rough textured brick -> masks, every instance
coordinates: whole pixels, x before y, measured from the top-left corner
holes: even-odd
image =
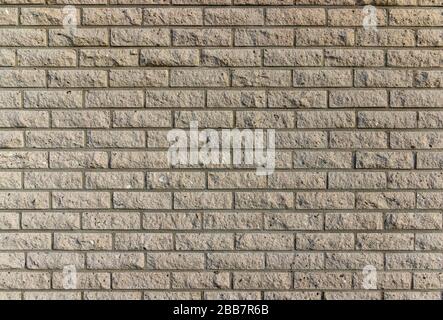
[[[442,0],[0,0],[0,300],[441,300],[443,291],[443,143]],[[228,130],[252,135],[254,163],[236,163],[238,152],[223,152],[220,163],[207,163],[202,155],[210,149],[214,152]],[[189,150],[200,149],[197,163],[171,163],[171,150],[183,141],[183,160],[191,160]],[[367,290],[367,266],[377,269],[376,290]],[[77,269],[75,288],[65,289],[67,267]],[[376,28],[371,25],[371,12],[365,5],[376,6]],[[266,155],[272,168],[261,172]],[[263,151],[258,144],[262,135],[266,139]],[[196,122],[201,135],[193,132]],[[244,162],[246,149],[240,152]]]
[[[65,230],[73,230],[80,229],[80,214],[73,212],[23,212],[22,215],[21,225],[23,229],[35,229],[42,230],[46,229]]]

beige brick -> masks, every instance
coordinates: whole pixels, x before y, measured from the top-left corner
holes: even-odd
[[[21,148],[24,147],[25,142],[24,144],[23,134],[19,131],[2,131],[4,132],[0,132],[0,148],[5,149]]]
[[[18,109],[16,108],[21,108],[21,93],[18,91],[1,91],[0,94],[0,109],[7,108],[13,108]]]
[[[17,52],[17,60],[19,66],[32,67],[73,67],[77,65],[77,55],[74,50],[42,49],[34,50],[36,49],[18,49]]]
[[[317,25],[326,25],[326,13],[324,9],[318,8],[272,8],[267,10],[266,15],[266,23],[269,25],[310,25],[316,26]]]
[[[205,104],[204,93],[203,91],[195,90],[147,90],[146,93],[146,107],[149,108],[199,108],[203,108]]]
[[[112,250],[112,235],[104,233],[54,233],[54,250],[73,250],[80,251],[103,250]]]
[[[230,274],[227,272],[211,272],[205,271],[207,272],[173,272],[171,281],[172,285],[172,288],[181,289],[226,289],[230,287]]]
[[[261,229],[262,224],[261,221],[261,214],[254,212],[251,213],[247,212],[243,212],[205,212],[203,218],[203,228],[213,230],[227,230],[232,229],[243,230],[241,229],[254,230]]]
[[[110,208],[110,194],[106,192],[53,192],[52,195],[53,207],[57,209],[97,209]]]
[[[289,87],[291,84],[291,74],[289,70],[269,70],[271,69],[256,70],[238,69],[233,71],[232,76],[232,85],[236,87]]]
[[[322,28],[317,28],[313,29],[309,28],[297,28],[295,32],[296,36],[296,45],[299,46],[353,46],[355,37],[353,29]]]
[[[293,208],[294,204],[294,197],[292,193],[288,192],[236,192],[235,197],[235,208],[238,209],[288,209]]]
[[[139,8],[82,8],[82,24],[87,25],[92,25],[96,26],[105,25],[117,25],[121,26],[130,25],[141,25],[142,21],[142,10]]]
[[[264,300],[321,300],[322,297],[321,292],[317,291],[310,292],[304,291],[305,292],[287,291],[266,291],[268,292],[264,292]]]
[[[16,62],[16,55],[15,50],[5,49],[0,49],[0,66],[4,67],[8,67],[15,66]]]
[[[319,66],[323,65],[323,54],[322,50],[310,49],[264,49],[264,65],[267,66]]]
[[[414,246],[414,234],[406,233],[359,233],[356,237],[356,248],[359,250],[413,250]]]
[[[347,289],[351,289],[352,285],[352,275],[349,273],[329,272],[325,273],[305,272],[294,272],[294,288],[297,289]]]
[[[228,128],[233,127],[234,119],[232,111],[177,111],[174,113],[175,117],[174,122],[176,127],[181,128],[189,128],[192,121],[197,122],[198,126],[202,128]]]
[[[443,46],[443,42],[442,37],[443,34],[441,30],[437,29],[420,29],[418,30],[417,31],[417,45],[420,46],[428,46],[432,47],[439,46]]]
[[[254,291],[246,291],[248,292],[242,291],[210,291],[204,293],[204,299],[209,300],[259,300],[261,296],[260,292]]]
[[[182,234],[177,234],[175,241],[175,246],[177,250],[232,250],[234,247],[234,239],[232,234],[224,233],[186,233]]]
[[[17,25],[18,21],[18,9],[16,8],[10,8],[6,7],[4,8],[0,8],[0,25]]]
[[[100,270],[107,269],[142,269],[144,266],[144,255],[140,253],[87,253],[86,258],[86,264],[88,269]]]
[[[146,177],[147,185],[147,189],[205,189],[205,174],[198,172],[148,172]]]
[[[0,269],[23,269],[25,266],[25,254],[23,253],[0,253]]]
[[[334,69],[336,70],[295,70],[293,75],[294,79],[294,86],[297,87],[352,87],[352,72],[349,70]]]
[[[48,29],[49,39],[49,45],[55,47],[72,47],[76,46],[83,47],[96,46],[100,47],[109,45],[109,38],[107,29],[103,28],[95,28],[91,29],[87,28],[83,29],[76,29],[74,33],[69,28],[65,29]]]
[[[21,181],[22,177],[21,173],[17,172],[2,172],[0,176],[0,189],[21,189],[22,185]]]
[[[48,131],[29,131],[25,132],[25,136],[26,146],[34,148],[76,148],[84,146],[84,133],[81,131]]]
[[[13,46],[11,47],[29,46],[42,47],[47,45],[47,40],[46,33],[45,29],[32,28],[32,29],[25,28],[15,29],[6,28],[2,28],[0,31],[0,46]]]
[[[415,75],[414,84],[416,87],[433,88],[442,88],[443,86],[443,72],[441,71],[418,71]]]
[[[411,209],[415,207],[415,194],[411,192],[369,192],[365,193],[361,192],[362,193],[357,193],[356,200],[356,204],[357,208],[366,209]]]
[[[163,193],[159,192],[114,192],[113,202],[114,208],[121,209],[171,209],[171,194],[166,192]]]
[[[403,290],[411,288],[412,281],[412,277],[410,273],[398,272],[377,272],[376,288],[384,290],[391,289],[395,290],[399,289],[403,289]],[[364,280],[366,275],[362,273],[358,273],[353,275],[353,280],[355,289],[363,289],[365,284]]]
[[[419,233],[421,234],[416,234],[415,245],[416,250],[427,250],[425,251],[432,250],[440,250],[443,246],[443,235],[440,233]]]
[[[77,289],[111,289],[111,284],[110,275],[109,273],[85,272],[79,272],[75,275],[77,279],[75,287]],[[53,273],[52,280],[52,285],[54,289],[63,289],[65,284],[65,275],[62,273]]]
[[[25,151],[2,151],[0,154],[0,168],[6,168],[10,169],[19,168],[48,168],[48,153],[35,151],[31,152]]]
[[[85,265],[85,258],[83,254],[73,253],[44,253],[41,252],[37,253],[31,253],[27,254],[26,265],[28,269],[63,269],[64,266],[69,265],[76,266],[74,268],[83,269]]]
[[[116,233],[115,236],[115,246],[114,244],[116,250],[135,250],[139,251],[146,250],[152,251],[157,250],[172,250],[173,246],[173,240],[171,234],[161,233]]]
[[[24,172],[24,188],[27,189],[80,189],[82,186],[82,173],[56,172]]]
[[[204,254],[198,253],[147,253],[147,263],[146,268],[156,270],[166,270],[170,269],[177,270],[186,270],[201,269],[201,270],[205,268],[205,261]]]
[[[116,229],[140,229],[140,214],[135,212],[83,212],[82,215],[82,225],[83,229],[92,230],[98,230],[105,229],[103,230]]]
[[[51,249],[51,245],[52,241],[51,238],[51,234],[47,233],[0,233],[0,249],[8,251],[25,250],[47,250]]]
[[[360,27],[364,24],[364,20],[367,15],[364,10],[358,9],[328,9],[328,26],[355,26]],[[385,9],[377,8],[375,17],[374,17],[377,23],[377,26],[382,26],[386,25],[387,13]]]
[[[0,209],[45,209],[49,208],[49,194],[45,192],[0,192]]]
[[[439,90],[399,90],[395,90],[391,92],[391,98],[390,103],[392,107],[413,108],[436,108],[441,106],[439,103],[443,97],[443,92]]]
[[[20,227],[20,218],[19,213],[11,212],[3,212],[0,216],[0,230],[6,230],[19,229]]]
[[[255,49],[234,49],[236,50],[228,49],[203,49],[201,54],[202,58],[201,65],[213,67],[232,66],[260,66],[262,58],[261,57],[261,50]]]
[[[297,124],[297,128],[348,128],[355,127],[355,116],[354,112],[348,111],[297,111],[296,114]]]
[[[361,151],[356,152],[356,168],[375,169],[381,168],[394,169],[412,169],[414,166],[414,160],[412,152],[404,152],[388,151],[384,152],[380,151],[379,152],[375,151],[371,152]]]
[[[350,233],[296,233],[296,249],[299,250],[354,250],[354,235]]]
[[[181,292],[166,291],[168,292],[162,291],[145,291],[143,295],[143,299],[146,300],[201,300],[201,293],[199,292],[185,292],[179,291]]]
[[[188,26],[197,25],[203,25],[203,14],[201,8],[145,8],[143,12],[143,24],[151,26],[164,25],[190,25]]]
[[[168,29],[152,28],[147,29],[127,28],[116,28],[111,30],[110,42],[112,46],[166,46],[170,45],[170,32]],[[99,29],[91,29],[94,30],[101,30]]]
[[[233,285],[234,289],[290,289],[291,287],[292,278],[290,273],[280,272],[268,272],[264,273],[256,272],[235,272],[233,275]]]
[[[143,213],[143,220],[142,224],[144,229],[164,229],[168,230],[177,229],[185,230],[200,229],[201,227],[201,214],[197,213],[189,213],[174,212],[170,213]]]
[[[29,292],[24,292],[23,295],[23,300],[31,300],[35,301],[40,300],[81,300],[81,293],[79,292],[63,292],[57,291],[53,292],[47,291],[33,291]]]
[[[294,34],[292,29],[286,28],[277,28],[267,29],[261,28],[253,29],[249,29],[236,28],[234,36],[234,40],[235,46],[292,46],[294,43]]]
[[[388,229],[442,229],[442,215],[437,212],[400,212],[398,213],[387,213],[385,220],[385,227]]]
[[[91,152],[93,151],[85,152],[58,152],[55,151],[50,153],[50,168],[69,168],[73,169],[84,168],[108,168],[108,156],[106,152]]]
[[[297,172],[284,172],[278,171],[268,177],[268,186],[273,189],[326,189],[326,175],[323,173]]]
[[[440,300],[441,298],[440,293],[438,292],[423,292],[397,291],[393,291],[391,292],[385,292],[384,295],[384,299],[387,300]]]
[[[17,289],[48,289],[51,287],[50,278],[51,278],[50,273],[40,272],[11,272],[0,272],[0,288],[12,290]]]
[[[348,131],[337,131],[330,134],[330,146],[333,148],[353,148],[357,149],[372,148],[387,148],[387,137],[386,133],[382,132],[360,131],[356,132]]]
[[[205,25],[264,25],[264,10],[259,8],[210,8],[205,10],[204,21]]]
[[[168,82],[168,72],[165,70],[147,70],[140,69],[136,70],[110,70],[109,75],[110,87],[155,87],[166,86]]]
[[[279,131],[281,132],[276,132],[275,141],[276,148],[294,148],[298,149],[303,148],[314,148],[312,149],[321,148],[326,148],[327,144],[327,133],[319,131],[300,132],[283,132]]]
[[[323,269],[324,262],[323,253],[266,253],[266,265],[268,269],[277,269],[292,270],[309,269],[314,270],[319,269]]]
[[[65,230],[71,230],[80,229],[80,214],[72,212],[23,212],[21,219],[21,225],[23,229],[35,229],[42,230],[46,229]]]
[[[21,88],[28,87],[46,87],[46,75],[44,70],[22,70],[2,69],[0,72],[0,87],[7,87],[5,88],[17,87]]]
[[[215,28],[199,29],[188,28],[184,29],[172,29],[172,42],[174,46],[191,46],[204,47],[219,46],[221,47],[230,46],[232,40],[231,31],[230,29],[221,29]]]
[[[308,213],[298,212],[296,213],[265,213],[264,218],[265,229],[272,230],[319,230],[323,229],[323,218],[322,214],[318,213]]]
[[[86,88],[95,87],[105,87],[107,84],[107,72],[102,70],[53,70],[48,72],[48,86],[54,88],[65,88],[88,87]]]
[[[228,71],[219,69],[194,69],[178,70],[176,69],[171,71],[171,87],[201,87],[205,86],[210,87],[221,87],[229,85],[229,75]]]
[[[258,269],[265,269],[265,259],[264,254],[260,253],[211,253],[207,255],[207,267],[209,270],[216,269],[214,270],[233,269],[237,270]]]
[[[140,189],[144,187],[144,174],[140,172],[101,172],[91,172],[85,174],[85,184],[87,189]]]
[[[285,250],[293,250],[295,241],[294,239],[294,235],[290,233],[237,233],[235,237],[235,248],[239,250],[268,250],[272,251]]]
[[[200,63],[200,55],[198,50],[192,49],[142,49],[140,53],[140,65],[143,66],[165,67],[170,66],[198,66]]]
[[[53,8],[45,7],[41,8],[35,7],[29,7],[27,8],[21,8],[20,13],[20,23],[23,25],[45,25],[49,26],[56,25],[63,25],[63,21],[65,18],[65,14],[62,8]],[[75,9],[75,21],[79,21],[79,10]]]
[[[297,209],[354,209],[354,194],[350,192],[297,192],[295,201]]]
[[[135,151],[131,152],[120,151],[116,151],[111,153],[111,168],[165,168],[169,167],[167,156],[166,152],[149,151],[145,152],[140,151],[140,152]]]
[[[348,212],[331,212],[325,214],[325,230],[376,230],[383,229],[383,214],[379,212],[364,212],[360,213]]]
[[[331,151],[295,151],[293,155],[294,163],[294,168],[338,168],[353,168],[353,157],[351,152]]]
[[[437,67],[441,65],[441,61],[442,57],[441,52],[437,50],[388,50],[387,55],[387,65],[395,67]]]
[[[277,90],[273,90],[268,92],[268,108],[298,108],[302,109],[321,108],[327,108],[327,95],[325,91],[315,90],[279,91]]]
[[[356,70],[354,75],[355,87],[374,87],[378,88],[387,87],[411,87],[413,84],[413,72],[408,70],[399,70],[376,69],[372,70]]]
[[[83,299],[86,300],[140,300],[141,298],[141,293],[139,292],[135,292],[109,291],[88,291],[84,293]]]
[[[87,137],[88,141],[87,142],[88,147],[99,148],[144,148],[146,144],[146,136],[145,132],[141,131],[123,131],[90,131]]]
[[[122,67],[137,66],[139,61],[139,55],[137,49],[81,49],[79,55],[80,66],[93,67]]]
[[[357,30],[356,35],[356,45],[361,46],[367,47],[371,46],[380,46],[403,47],[408,47],[415,46],[415,34],[414,30],[410,29],[382,29],[380,28],[375,31],[368,29],[369,30],[361,29]]]
[[[335,90],[330,92],[329,97],[329,106],[332,108],[357,108],[361,107],[363,108],[388,107],[388,96],[386,90],[364,90],[358,89],[356,90]]]
[[[225,192],[178,192],[174,194],[174,209],[228,209],[232,208],[233,197],[231,193]]]
[[[389,17],[389,24],[393,26],[442,26],[443,22],[440,9],[415,9],[391,9]]]
[[[364,268],[369,264],[377,269],[384,269],[384,258],[382,253],[358,253],[352,252],[350,253],[325,253],[325,263],[326,269],[331,270],[338,270],[342,269],[349,270],[355,269],[360,270]]]
[[[414,132],[410,131],[408,132],[392,132],[390,138],[391,148],[400,149],[426,149],[441,148],[443,145],[443,136],[441,132]]]
[[[413,276],[413,283],[414,289],[424,289],[428,290],[433,289],[441,289],[443,286],[443,273],[439,272],[440,273],[422,272],[416,272]]]
[[[34,108],[42,109],[77,108],[81,108],[83,103],[82,102],[82,95],[81,91],[26,91],[24,94],[24,107],[33,109]]]
[[[325,49],[325,66],[342,66],[367,67],[384,66],[385,63],[384,52],[383,50],[366,50],[344,49]]]

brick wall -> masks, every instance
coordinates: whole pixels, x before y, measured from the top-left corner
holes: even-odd
[[[31,0],[0,0],[0,298],[11,299],[347,299],[441,299],[443,287],[443,242],[442,219],[443,197],[443,19],[442,0]],[[252,167],[225,165],[172,166],[168,159],[168,132],[173,128],[188,128],[193,120],[202,128],[275,129],[275,173],[262,176]]]

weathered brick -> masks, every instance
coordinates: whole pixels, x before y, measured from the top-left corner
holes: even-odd
[[[360,213],[346,212],[331,212],[325,214],[325,229],[330,230],[374,230],[383,229],[383,214],[379,212],[364,212]]]
[[[82,215],[82,225],[83,229],[101,230],[102,229],[108,230],[109,229],[140,229],[140,214],[133,212],[83,212]]]
[[[173,240],[171,234],[163,233],[117,233],[115,236],[115,249],[120,250],[135,250],[139,251],[146,250],[152,251],[157,250],[173,250]]]

